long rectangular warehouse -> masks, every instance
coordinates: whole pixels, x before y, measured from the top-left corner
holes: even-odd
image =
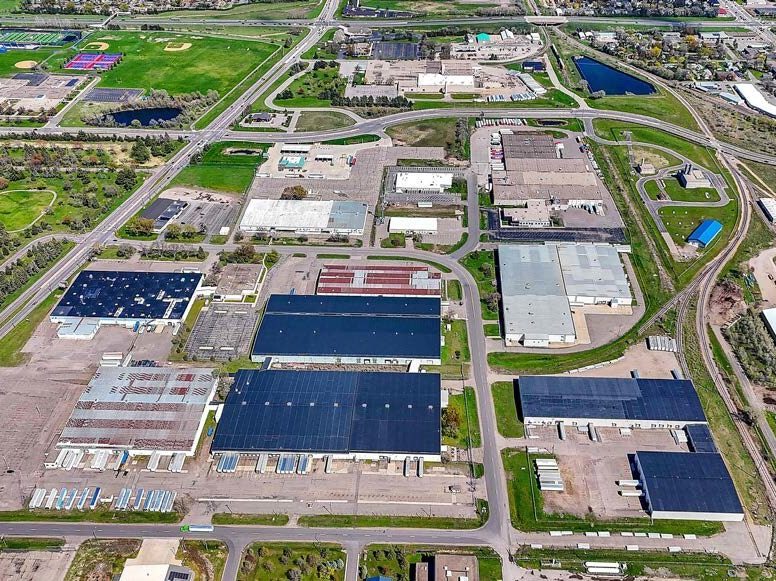
[[[706,418],[693,384],[690,380],[631,378],[612,378],[549,376],[522,376],[513,382],[518,395],[521,417],[526,424],[545,425],[561,422],[572,426],[593,424],[600,427],[657,428],[680,429],[692,424],[706,424]]]
[[[248,204],[240,224],[240,229],[246,232],[290,232],[302,234],[330,234],[363,235],[366,221],[368,207],[365,203],[350,201],[291,200],[251,199]]]
[[[421,457],[429,461],[439,461],[441,457],[441,384],[439,375],[427,373],[383,373],[328,371],[239,370],[225,404],[212,445],[213,454],[234,453],[259,454],[301,453],[353,459],[378,459],[385,456],[401,461],[408,456]]]
[[[127,367],[100,367],[80,397],[58,441],[58,446],[68,448],[126,450],[133,455],[145,455],[157,452],[164,454],[183,453],[193,455],[207,416],[207,406],[215,394],[217,379],[213,368]]]
[[[271,295],[257,333],[252,352],[252,360],[258,362],[270,357],[275,361],[283,363],[299,363],[429,365],[441,364],[440,300],[434,298],[306,295]]]
[[[52,323],[61,323],[60,336],[63,336],[62,326],[65,330],[89,324],[94,333],[100,325],[111,324],[132,327],[137,324],[175,324],[185,319],[195,294],[199,289],[204,276],[200,273],[138,272],[84,270],[80,273],[49,316]]]
[[[328,264],[323,266],[319,275],[316,292],[320,295],[364,295],[387,296],[417,296],[440,297],[442,280],[440,272],[432,272],[428,266],[420,265],[358,265]]]
[[[641,451],[635,453],[635,467],[645,495],[648,511],[653,519],[670,519],[737,522],[743,520],[744,512],[733,482],[721,456],[717,453],[697,453]]]

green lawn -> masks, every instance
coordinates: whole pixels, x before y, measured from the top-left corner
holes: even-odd
[[[463,17],[481,14],[481,10],[491,6],[486,4],[459,2],[454,0],[450,2],[442,2],[431,0],[364,0],[360,6],[390,10],[411,12],[420,17],[433,17],[437,18],[446,17]]]
[[[212,515],[211,523],[215,525],[255,525],[278,526],[285,526],[289,521],[288,515],[282,514],[261,514],[239,513],[216,513]]]
[[[64,544],[64,539],[60,538],[30,537],[18,537],[8,536],[0,538],[0,551],[30,551],[60,549]]]
[[[596,529],[614,532],[625,531],[632,531],[679,534],[687,533],[708,536],[721,532],[724,528],[722,523],[716,522],[669,520],[659,520],[651,522],[648,517],[632,517],[610,520],[602,520],[589,513],[584,517],[570,514],[548,514],[544,512],[542,495],[535,476],[533,458],[548,458],[553,456],[547,454],[529,455],[524,449],[506,448],[501,454],[506,474],[512,524],[518,529],[524,531],[569,530],[581,532]]]
[[[155,524],[171,524],[180,522],[183,515],[175,512],[164,513],[158,512],[125,511],[121,512],[104,509],[97,509],[89,511],[56,511],[34,510],[0,511],[0,522],[82,522],[105,523],[138,524],[148,523]]]
[[[465,320],[454,320],[449,322],[442,321],[443,334],[445,338],[445,344],[441,349],[442,363],[465,363],[470,361],[470,353],[468,341],[467,326]]]
[[[295,19],[309,19],[314,18],[319,14],[323,4],[323,0],[293,0],[284,2],[255,2],[238,5],[228,9],[214,10],[184,10],[165,12],[158,16],[179,20],[193,19],[205,18],[215,19],[270,20]]]
[[[321,131],[337,129],[347,127],[352,125],[356,122],[346,115],[335,111],[305,111],[300,114],[295,129],[298,132]]]
[[[508,381],[495,382],[491,387],[497,423],[497,429],[502,436],[512,438],[521,438],[525,436],[524,424],[520,420],[517,412],[516,395],[513,383]]]
[[[0,76],[6,76],[25,71],[15,67],[16,63],[21,61],[32,60],[40,64],[46,62],[50,59],[56,54],[74,54],[66,48],[45,47],[29,51],[23,50],[10,50],[4,53],[0,53]],[[62,59],[57,59],[56,65],[49,68],[58,68]]]
[[[395,232],[390,234],[387,238],[381,240],[380,245],[381,248],[406,248],[406,238],[405,233]]]
[[[259,542],[249,545],[244,551],[237,577],[238,581],[276,581],[280,579],[295,579],[299,581],[312,581],[320,579],[335,581],[344,581],[344,573],[346,561],[346,554],[338,545],[319,543],[304,544],[300,543],[272,543]],[[317,571],[321,565],[323,574]]]
[[[654,95],[624,96],[607,96],[600,99],[586,98],[589,105],[596,109],[605,109],[643,115],[663,120],[670,123],[696,130],[698,126],[691,114],[675,97],[657,86],[658,93]]]
[[[664,179],[664,188],[671,200],[678,201],[703,202],[717,202],[720,198],[716,188],[691,188],[693,189],[684,188],[676,178]]]
[[[12,231],[24,229],[41,216],[50,203],[54,201],[54,194],[50,191],[28,190],[0,191],[0,220],[8,231]]]
[[[321,515],[304,515],[299,517],[298,524],[303,527],[344,528],[378,527],[385,528],[422,528],[445,529],[473,529],[478,528],[484,523],[478,518],[439,517],[413,516],[367,515],[340,515],[325,514]]]
[[[472,275],[475,279],[479,290],[483,320],[499,320],[499,315],[498,311],[491,309],[486,300],[488,295],[497,291],[495,280],[496,274],[494,251],[488,251],[484,250],[470,253],[460,261]]]
[[[489,323],[484,325],[484,333],[486,337],[490,337],[497,338],[501,337],[500,325],[497,323]]]
[[[331,106],[330,100],[320,98],[319,95],[322,91],[331,90],[343,95],[347,80],[339,75],[339,65],[335,67],[328,67],[308,72],[297,78],[289,85],[288,90],[294,95],[288,99],[276,98],[274,102],[279,107],[297,108],[314,107],[327,107]]]
[[[458,301],[462,300],[462,289],[460,281],[456,280],[449,280],[446,284],[447,296],[448,300],[453,301]]]
[[[475,391],[474,388],[466,386],[462,394],[450,395],[449,399],[448,408],[455,408],[458,412],[458,416],[461,420],[456,438],[443,437],[443,443],[446,445],[455,446],[459,448],[467,448],[470,446],[476,448],[481,446],[481,439]]]
[[[191,164],[183,169],[171,182],[169,186],[184,186],[207,189],[224,192],[241,194],[247,190],[253,179],[257,166],[263,162],[263,152],[268,151],[269,145],[256,143],[240,142],[218,142],[210,147],[203,155],[201,161]],[[228,152],[253,150],[256,154],[236,154]]]
[[[661,208],[659,213],[669,233],[677,244],[684,245],[690,233],[705,219],[715,219],[721,222],[728,235],[734,226],[737,218],[737,204],[732,202],[722,207],[686,207],[672,206]],[[718,245],[727,236],[720,234],[703,253]]]
[[[101,74],[100,86],[146,89],[163,89],[172,94],[217,91],[222,97],[274,51],[277,46],[260,41],[205,37],[167,32],[136,32],[106,31],[91,35],[81,43],[85,46],[92,42],[104,42],[109,44],[108,52],[120,52],[124,54],[122,62],[111,70]],[[174,52],[165,51],[168,41],[158,39],[170,39],[170,43],[191,43],[191,47],[185,50]],[[57,55],[52,61],[62,62],[67,59]]]

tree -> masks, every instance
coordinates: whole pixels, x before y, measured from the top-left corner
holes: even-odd
[[[308,192],[303,186],[299,185],[289,186],[284,189],[281,195],[281,200],[302,200],[307,196]]]
[[[139,163],[144,163],[150,160],[151,156],[151,152],[148,146],[141,141],[136,141],[133,145],[130,152],[130,157],[135,161]]]
[[[127,233],[132,236],[150,236],[153,232],[154,220],[135,216],[127,222],[124,228]]]
[[[128,191],[134,188],[137,182],[137,175],[135,171],[131,168],[124,168],[118,172],[115,181],[116,185],[121,187]]]
[[[460,413],[458,408],[449,406],[442,410],[442,435],[448,437],[453,438],[457,435],[461,421]]]
[[[181,237],[182,229],[180,225],[176,223],[170,223],[166,229],[165,238],[169,240],[176,240]]]
[[[500,293],[496,292],[492,292],[487,295],[486,300],[488,307],[491,311],[499,311],[499,305],[501,298]]]

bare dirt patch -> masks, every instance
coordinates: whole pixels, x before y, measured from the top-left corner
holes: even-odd
[[[639,162],[643,161],[652,164],[655,168],[659,169],[671,166],[671,161],[666,156],[662,155],[659,151],[649,148],[634,146],[633,149],[634,158]]]
[[[187,50],[192,47],[192,43],[184,42],[169,42],[163,50],[167,52],[178,52]]]
[[[102,51],[109,49],[109,44],[105,42],[97,41],[95,42],[91,42],[86,45],[85,49],[89,50],[93,50]]]
[[[37,66],[38,62],[31,60],[26,60],[22,61],[15,62],[15,68],[21,69],[28,70],[32,69]]]
[[[710,301],[711,313],[711,317],[710,321],[712,325],[716,325],[723,326],[733,321],[746,311],[746,305],[742,291],[738,286],[729,281],[724,280],[715,286],[712,292]]]

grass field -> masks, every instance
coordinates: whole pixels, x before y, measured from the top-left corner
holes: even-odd
[[[215,525],[255,525],[278,526],[285,526],[289,521],[288,515],[280,514],[261,514],[239,513],[216,513],[212,515],[211,523]]]
[[[204,37],[166,32],[132,32],[110,31],[91,35],[81,42],[84,47],[91,42],[105,42],[110,46],[105,52],[120,52],[124,54],[122,62],[111,70],[101,73],[100,87],[115,87],[166,90],[173,95],[198,91],[204,94],[210,90],[216,90],[222,97],[231,88],[237,84],[276,49],[275,45],[259,41]],[[190,49],[173,52],[165,51],[168,41],[159,39],[170,39],[174,43],[191,43]],[[75,52],[65,54],[59,54],[51,59],[52,69],[57,68]]]
[[[299,517],[298,522],[299,526],[310,527],[339,528],[380,527],[391,528],[422,528],[445,529],[471,529],[478,528],[483,524],[479,518],[436,517],[412,516],[366,515],[345,515],[325,514],[323,515],[304,515]]]
[[[457,553],[477,556],[479,578],[483,581],[490,581],[502,578],[502,565],[498,554],[492,549],[488,547],[450,547],[407,545],[370,545],[365,548],[358,563],[365,565],[369,576],[376,575],[382,575],[386,578],[395,579],[412,579],[410,571],[415,563],[430,560],[435,553]]]
[[[481,439],[475,391],[472,387],[466,386],[463,394],[458,394],[450,395],[448,407],[456,409],[461,420],[456,438],[443,437],[443,444],[459,447],[465,449],[470,446],[476,448],[481,446]]]
[[[717,202],[720,198],[716,188],[684,188],[676,178],[664,179],[664,188],[669,197],[675,201],[706,202]]]
[[[402,11],[411,12],[420,17],[443,17],[470,16],[477,15],[479,10],[490,5],[486,5],[475,3],[458,2],[454,1],[450,2],[442,2],[431,0],[364,0],[360,6],[389,10]]]
[[[20,351],[29,339],[36,328],[43,320],[56,303],[61,295],[59,292],[54,292],[45,299],[20,323],[0,340],[0,367],[11,367],[23,364],[29,358]]]
[[[129,511],[121,512],[102,509],[87,511],[58,511],[34,510],[0,511],[0,522],[81,522],[135,524],[148,523],[162,523],[171,524],[180,522],[182,515],[175,512],[164,513],[160,512],[151,512]]]
[[[676,206],[661,208],[659,212],[664,223],[673,240],[678,244],[684,245],[690,233],[705,219],[718,219],[728,231],[734,226],[737,214],[737,206],[734,202],[721,207],[682,207]],[[707,249],[713,248],[719,243],[720,238],[716,238]]]
[[[476,280],[479,291],[483,320],[498,320],[500,316],[498,312],[490,308],[485,298],[490,294],[496,292],[495,276],[496,277],[494,251],[476,251],[461,259],[461,262]]]
[[[346,115],[333,111],[305,111],[300,114],[295,129],[298,132],[321,131],[337,129],[347,127],[352,125],[356,122]]]
[[[462,300],[463,295],[460,281],[456,280],[450,280],[446,282],[447,299],[453,301],[458,301]]]
[[[64,545],[64,539],[60,538],[32,537],[2,537],[0,540],[0,551],[9,551],[7,550],[20,551],[46,550],[59,549]]]
[[[285,2],[257,2],[236,6],[230,9],[218,10],[185,10],[166,12],[159,15],[161,17],[168,17],[172,20],[180,20],[205,18],[212,19],[274,20],[287,19],[311,19],[318,15],[323,5],[323,0],[293,0]]]
[[[81,581],[87,579],[112,578],[117,577],[121,574],[127,559],[137,555],[141,545],[140,539],[86,539],[78,548],[68,571],[65,577],[65,581]]]
[[[265,144],[242,142],[219,142],[212,145],[203,155],[201,161],[191,164],[183,169],[171,182],[170,186],[184,186],[201,188],[224,192],[242,194],[250,185],[253,179],[256,167],[264,160],[262,154],[270,147]],[[232,154],[228,151],[254,149],[257,154]]]
[[[512,438],[521,438],[525,436],[525,431],[523,423],[519,420],[517,410],[515,389],[512,382],[506,381],[493,383],[491,387],[497,423],[497,429],[502,436]]]
[[[15,74],[23,71],[15,67],[15,63],[26,60],[33,60],[39,63],[43,63],[48,59],[52,59],[53,55],[63,54],[68,54],[73,55],[72,51],[66,49],[51,47],[45,47],[30,51],[9,50],[7,53],[0,53],[0,76],[6,76]],[[58,64],[53,68],[58,68]]]
[[[192,569],[195,573],[196,579],[221,581],[228,552],[226,545],[220,541],[212,540],[195,540],[185,539],[180,542],[176,557],[182,561],[183,565]]]
[[[549,455],[528,455],[524,449],[506,448],[501,454],[506,474],[511,517],[513,526],[522,531],[564,530],[583,531],[596,529],[614,532],[625,531],[683,534],[687,533],[707,536],[715,534],[723,530],[723,523],[716,522],[669,520],[650,521],[648,517],[632,517],[609,520],[598,519],[589,512],[584,518],[570,514],[548,514],[544,512],[542,494],[538,487],[532,459],[553,457]]]
[[[54,198],[54,194],[50,191],[30,190],[12,190],[8,191],[0,191],[0,220],[9,232],[26,228],[39,218]]]
[[[287,99],[276,98],[274,102],[278,107],[301,108],[329,107],[332,103],[327,99],[323,99],[318,96],[322,91],[333,90],[342,95],[347,81],[339,75],[339,66],[309,71],[292,81],[287,90],[291,91],[294,97]]]

